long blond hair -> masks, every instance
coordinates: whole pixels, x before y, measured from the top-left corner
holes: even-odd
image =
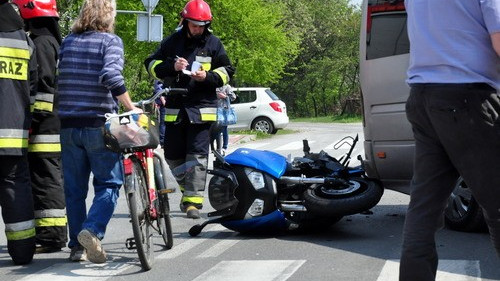
[[[114,28],[116,12],[116,0],[84,0],[84,1],[79,14],[72,26],[72,32],[77,33],[82,33],[86,31],[93,31],[106,32],[110,33],[114,32]]]

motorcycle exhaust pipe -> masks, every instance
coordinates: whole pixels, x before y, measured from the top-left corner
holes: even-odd
[[[281,203],[281,208],[279,208],[283,211],[296,212],[307,212],[307,208],[306,207],[302,205],[294,204]]]
[[[325,179],[323,178],[314,178],[294,177],[290,177],[284,176],[279,178],[279,182],[281,183],[290,184],[320,184],[325,183]]]

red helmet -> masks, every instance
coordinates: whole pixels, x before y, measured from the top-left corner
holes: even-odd
[[[12,0],[12,4],[13,3],[17,5],[20,11],[21,17],[24,19],[29,19],[39,17],[55,17],[59,18],[56,2],[55,0]]]
[[[212,19],[212,16],[210,7],[205,1],[201,0],[190,0],[185,6],[181,13],[181,17],[194,23],[198,25],[206,25],[210,23]]]

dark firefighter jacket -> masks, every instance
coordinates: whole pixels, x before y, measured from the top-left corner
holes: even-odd
[[[47,28],[38,27],[44,23],[38,23],[35,19],[26,23],[30,26],[30,37],[36,45],[36,50],[38,65],[38,85],[34,103],[32,107],[33,116],[29,140],[29,153],[36,153],[38,157],[50,157],[59,156],[61,151],[60,142],[60,121],[57,114],[58,101],[58,97],[56,89],[56,82],[58,54],[60,44],[58,40]],[[56,25],[56,20],[49,18],[42,18],[39,20],[53,20]]]
[[[30,97],[34,97],[36,92],[37,72],[36,56],[34,54],[35,47],[22,28],[22,22],[11,20],[15,15],[11,15],[12,8],[7,9],[7,5],[1,5],[2,9],[0,19],[0,155],[23,155],[27,153],[28,145],[28,132],[31,120],[30,107]]]
[[[188,116],[191,123],[201,123],[205,122],[216,121],[216,115],[217,99],[215,89],[228,83],[235,71],[220,40],[209,32],[207,31],[199,38],[193,39],[187,37],[187,28],[186,26],[162,41],[159,49],[145,60],[145,65],[149,73],[158,79],[163,80],[165,85],[175,88],[184,88],[188,89],[188,93],[183,95],[177,94],[167,96],[166,101],[166,111],[165,122],[173,122],[177,121],[179,112],[184,109]],[[194,61],[198,61],[202,64],[203,70],[207,71],[207,76],[205,81],[201,82],[196,81],[179,71],[175,71],[174,66],[177,56],[185,58],[189,62],[188,70]]]

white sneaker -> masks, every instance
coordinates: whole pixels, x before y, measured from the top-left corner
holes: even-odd
[[[226,155],[226,149],[222,148],[221,151],[221,155],[224,156]]]
[[[84,229],[78,234],[77,238],[80,244],[85,248],[87,257],[88,260],[94,263],[106,263],[106,254],[102,246],[100,241],[97,236],[88,230]]]

